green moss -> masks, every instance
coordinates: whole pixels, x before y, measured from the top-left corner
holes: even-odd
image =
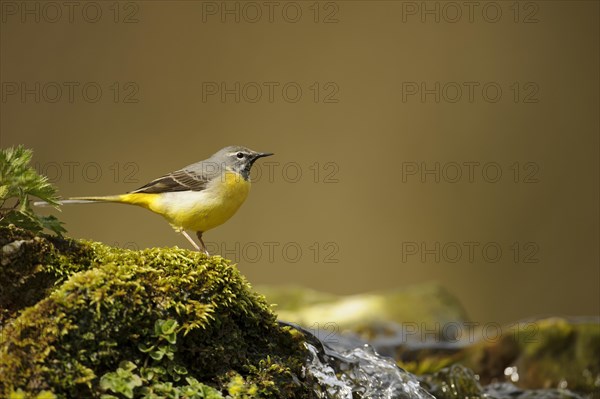
[[[517,335],[521,349],[521,353],[514,363],[521,376],[520,381],[523,385],[541,388],[555,387],[566,383],[567,388],[586,393],[598,392],[600,376],[600,326],[596,321],[588,320],[582,320],[575,322],[556,317],[540,320],[535,323],[535,329],[524,335],[522,331]]]
[[[5,227],[0,227],[0,283],[0,323],[16,315],[19,310],[36,303],[58,284],[72,274],[89,268],[91,263],[90,257],[92,253],[89,244],[59,237],[41,234],[37,236],[31,232],[11,226]]]
[[[174,248],[152,249],[133,251],[108,247],[98,243],[54,242],[44,237],[29,237],[33,244],[20,247],[20,255],[10,263],[31,271],[38,269],[48,277],[41,295],[51,292],[33,306],[26,308],[3,328],[0,343],[0,397],[23,390],[30,398],[46,390],[60,397],[98,397],[102,394],[116,394],[100,384],[101,380],[119,382],[113,378],[124,363],[134,367],[131,372],[152,384],[144,387],[134,382],[131,389],[138,395],[138,390],[169,390],[179,386],[188,388],[199,381],[225,393],[242,378],[247,389],[238,391],[258,397],[311,397],[301,377],[301,367],[305,354],[300,338],[279,327],[264,297],[252,292],[249,285],[234,266],[220,256],[208,257],[200,253]],[[14,229],[2,232],[2,242],[10,243],[17,233]],[[48,285],[62,278],[67,280],[52,290]]]
[[[477,381],[473,372],[465,367],[457,364],[441,370],[435,373],[421,377],[421,382],[430,393],[438,399],[452,399],[475,398],[480,398],[484,397],[482,388]]]
[[[480,378],[481,383],[486,384],[496,381],[512,381],[519,387],[530,389],[546,389],[564,387],[582,393],[597,392],[600,379],[600,326],[595,320],[579,319],[570,320],[554,317],[513,324],[503,328],[503,333],[497,340],[488,340],[482,339],[452,355],[457,361],[473,370]],[[505,370],[510,367],[515,375],[505,375]],[[446,358],[440,357],[434,360],[439,363]]]

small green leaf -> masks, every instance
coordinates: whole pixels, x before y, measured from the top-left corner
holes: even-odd
[[[187,369],[183,366],[175,365],[173,368],[176,373],[181,375],[185,375],[188,373]]]
[[[162,335],[166,335],[174,333],[178,326],[178,322],[177,321],[173,319],[169,319],[162,323],[161,328]]]
[[[137,367],[133,362],[129,361],[123,361],[119,364],[119,368],[129,372],[137,368]]]
[[[164,321],[162,320],[157,320],[154,325],[154,336],[158,337],[159,336],[160,336],[162,332],[162,328],[161,328]]]
[[[172,333],[167,335],[166,334],[165,339],[171,344],[175,344],[176,342],[176,333]]]
[[[153,378],[155,374],[154,370],[151,368],[141,368],[140,371],[141,377],[149,381],[151,381]]]
[[[160,350],[155,350],[149,353],[150,357],[155,360],[159,361],[160,360],[164,357],[165,353],[165,352],[159,349]]]
[[[138,343],[138,348],[141,352],[146,353],[147,353],[153,350],[155,347],[154,345],[148,346],[142,343],[140,343],[139,345]]]

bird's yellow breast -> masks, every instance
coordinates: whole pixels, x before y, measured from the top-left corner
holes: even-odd
[[[232,217],[247,198],[251,184],[240,175],[234,172],[228,171],[219,177],[210,182],[203,191],[190,191],[168,192],[155,194],[133,193],[123,195],[121,201],[142,206],[165,217],[173,226],[189,230],[204,232],[222,224]]]

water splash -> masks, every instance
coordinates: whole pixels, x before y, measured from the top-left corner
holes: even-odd
[[[324,348],[310,343],[305,343],[310,355],[305,368],[305,373],[316,381],[315,392],[319,398],[330,399],[353,399],[357,398],[370,399],[436,399],[421,387],[419,381],[411,374],[398,367],[391,359],[385,358],[376,353],[374,349],[368,345],[349,350],[338,352],[333,356],[328,355]]]
[[[565,389],[551,389],[523,390],[510,383],[495,383],[482,387],[473,371],[459,364],[454,364],[435,373],[423,375],[418,377],[398,367],[393,359],[381,355],[371,346],[353,337],[349,337],[328,332],[312,331],[292,323],[279,321],[281,325],[291,327],[303,333],[308,354],[304,369],[304,376],[307,381],[313,381],[312,389],[316,397],[326,399],[461,399],[469,398],[490,399],[580,399],[589,398]]]

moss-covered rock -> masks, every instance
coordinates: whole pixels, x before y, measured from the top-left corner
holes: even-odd
[[[288,286],[279,287],[259,286],[255,290],[265,295],[270,303],[275,304],[280,318],[287,321],[293,322],[310,329],[320,329],[338,332],[350,331],[362,339],[371,341],[396,335],[400,332],[415,329],[420,331],[425,328],[434,329],[433,333],[442,332],[440,328],[434,327],[450,323],[455,323],[468,320],[466,312],[458,299],[438,283],[428,283],[399,289],[350,295],[335,295],[300,287]],[[404,340],[413,340],[419,342],[423,339],[422,334],[405,335]],[[446,337],[434,336],[438,340]],[[428,338],[433,337],[430,332]]]
[[[533,320],[504,328],[505,333],[497,340],[481,340],[473,345],[465,348],[464,364],[480,375],[483,383],[506,379],[514,382],[518,387],[539,389],[565,387],[580,392],[587,393],[598,392],[600,388],[600,325],[597,320],[574,319],[570,320],[554,317],[545,319]]]
[[[46,295],[52,288],[72,274],[89,268],[91,264],[91,257],[93,253],[89,248],[89,244],[55,236],[40,235],[12,226],[0,228],[0,323],[7,319],[12,317],[20,310],[36,303]]]
[[[512,324],[500,327],[501,334],[492,338],[480,334],[476,341],[459,343],[455,345],[434,344],[417,346],[405,345],[397,345],[394,355],[400,366],[416,374],[433,374],[452,364],[462,364],[477,374],[479,381],[485,385],[496,382],[510,382],[523,389],[533,389],[568,388],[577,392],[589,394],[600,390],[600,324],[594,319],[576,319],[570,320],[555,317]]]
[[[425,375],[420,377],[420,382],[423,387],[437,399],[461,399],[470,398],[474,399],[478,398],[485,399],[582,399],[582,396],[569,390],[563,389],[551,389],[523,390],[510,383],[498,383],[490,384],[484,387],[480,385],[478,377],[469,369],[464,366],[456,364],[449,367],[444,368],[434,373]]]
[[[0,397],[32,397],[54,393],[58,398],[109,397],[176,397],[186,391],[189,397],[218,397],[222,394],[236,398],[257,397],[312,397],[301,375],[301,367],[306,355],[301,338],[288,330],[280,328],[264,297],[252,292],[247,282],[227,260],[175,248],[132,251],[108,247],[98,243],[56,242],[44,237],[35,237],[14,229],[1,229],[0,237],[1,246],[19,245],[3,257],[2,279],[4,288],[1,306],[17,317],[8,320],[3,328],[0,345]],[[19,288],[29,293],[24,304],[18,302]],[[63,278],[67,281],[55,287]]]

